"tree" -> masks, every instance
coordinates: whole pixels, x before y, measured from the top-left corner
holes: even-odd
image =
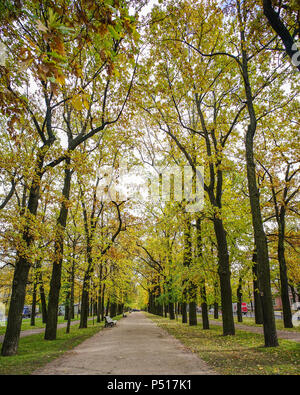
[[[70,7],[65,1],[48,4],[37,1],[26,3],[14,20],[5,19],[5,46],[9,41],[11,50],[6,61],[9,68],[2,68],[1,83],[5,93],[1,95],[1,105],[5,110],[4,115],[10,119],[11,128],[21,127],[25,120],[31,121],[32,128],[39,138],[40,144],[36,154],[34,174],[32,178],[27,206],[24,216],[26,220],[22,233],[23,243],[22,249],[17,251],[17,256],[7,328],[2,348],[2,355],[12,355],[16,354],[21,324],[21,315],[24,303],[26,283],[31,265],[30,258],[30,249],[34,241],[32,230],[39,205],[40,185],[42,178],[47,170],[68,159],[70,151],[74,151],[76,147],[119,120],[130,92],[131,83],[113,120],[106,117],[107,94],[111,80],[117,79],[116,74],[112,77],[116,53],[124,36],[131,35],[134,18],[128,18],[128,8],[119,3],[120,15],[111,9],[109,1],[102,3],[85,0],[82,9]],[[107,77],[103,85],[102,113],[91,122],[91,112],[87,109],[86,124],[77,136],[71,139],[67,152],[58,152],[55,158],[55,143],[57,139],[53,122],[63,106],[70,102],[73,108],[80,110],[86,105],[88,96],[91,104],[93,99],[89,94],[89,86],[105,72]],[[50,327],[47,338],[55,338],[55,311],[58,299],[60,270],[58,267],[58,275],[54,274],[51,300],[52,312],[47,322]],[[34,79],[39,95],[37,100],[34,92],[25,91],[32,77]],[[83,62],[85,62],[87,74],[83,75]],[[65,213],[58,220],[64,222]],[[89,63],[89,57],[93,58],[95,62]],[[69,136],[73,136],[72,130],[68,130]],[[117,19],[112,19],[113,11]],[[62,252],[60,246],[56,253]],[[88,46],[93,40],[94,46]],[[89,28],[82,28],[82,24]],[[46,163],[48,157],[51,161]]]
[[[283,1],[262,0],[263,10],[265,16],[273,29],[280,37],[285,48],[285,50],[288,55],[297,69],[300,71],[299,50],[297,47],[297,45],[295,37],[300,34],[299,13],[299,6],[297,6],[296,2]],[[276,6],[277,10],[274,10]]]

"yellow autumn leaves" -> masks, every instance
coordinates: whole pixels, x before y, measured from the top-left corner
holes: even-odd
[[[85,93],[80,93],[73,96],[73,98],[71,100],[72,106],[73,106],[75,110],[80,111],[84,109],[85,107],[88,111],[90,103],[89,95]]]

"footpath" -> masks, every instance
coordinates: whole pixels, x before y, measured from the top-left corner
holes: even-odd
[[[194,353],[190,351],[176,339],[158,326],[141,312],[134,312],[117,322],[117,325],[111,328],[105,328],[73,349],[33,373],[35,375],[159,375],[212,375],[216,374],[210,367]]]
[[[45,332],[45,328],[38,328],[34,329],[30,329],[23,331],[20,332],[20,337],[24,337],[40,333],[44,333]],[[57,326],[58,330],[59,328],[63,328],[67,326],[67,322],[63,322],[65,323],[58,324]],[[76,321],[71,321],[71,325],[79,324],[81,322],[78,320],[74,320]],[[0,335],[0,343],[2,343],[4,339],[4,335]],[[93,318],[89,318],[90,321]]]

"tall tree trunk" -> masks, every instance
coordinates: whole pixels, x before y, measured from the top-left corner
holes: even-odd
[[[237,314],[238,322],[242,322],[243,321],[242,318],[242,279],[240,276],[239,281],[239,282],[237,290]]]
[[[218,300],[217,302],[218,298],[218,281],[215,281],[214,284],[214,319],[218,319],[219,317],[219,313],[218,309],[219,311]]]
[[[84,278],[83,284],[82,286],[81,305],[80,327],[81,328],[87,328],[88,317],[89,311],[89,290],[90,276],[88,272],[86,272]]]
[[[93,307],[94,301],[93,303],[93,298],[91,295],[89,302],[89,316],[92,316],[93,314]]]
[[[265,346],[269,347],[278,346],[277,336],[275,322],[271,289],[270,280],[270,271],[268,251],[266,236],[263,226],[260,205],[260,200],[256,180],[256,174],[253,153],[253,139],[256,128],[256,119],[254,119],[248,127],[247,131],[246,140],[247,175],[253,225],[258,265],[258,275],[259,287],[262,305],[264,330]]]
[[[201,282],[200,287],[201,307],[202,321],[202,326],[204,330],[209,329],[209,321],[208,312],[207,299],[206,292],[205,281],[204,278]]]
[[[191,217],[189,213],[185,213],[184,236],[184,248],[183,265],[189,270],[191,266],[192,262],[192,238],[191,221]],[[197,297],[197,285],[193,281],[193,279],[187,279],[185,283],[186,289],[186,295],[188,300],[189,306],[189,325],[193,326],[197,324],[197,313],[196,309]]]
[[[42,310],[42,322],[45,323],[47,322],[47,309],[46,298],[43,283],[42,275],[40,273],[40,282],[39,280],[40,286],[39,288],[40,292],[40,298]]]
[[[257,256],[256,251],[254,251],[252,260],[253,264],[252,268],[253,278],[253,287],[254,303],[255,323],[258,324],[263,324],[263,321],[262,308],[260,295],[258,282],[257,267]]]
[[[157,313],[159,316],[163,316],[163,304],[159,301],[157,301]],[[158,295],[160,298],[161,294],[161,289],[159,284],[157,288],[158,292]]]
[[[280,272],[280,279],[281,289],[280,287],[283,312],[283,319],[285,328],[292,328],[293,326],[292,319],[292,315],[289,297],[289,289],[288,282],[287,269],[285,257],[285,248],[284,244],[285,232],[285,207],[281,207],[280,214],[278,220],[278,256]]]
[[[149,288],[148,293],[148,312],[152,314],[153,314],[153,296],[151,291]]]
[[[22,315],[24,306],[26,289],[29,271],[31,266],[30,260],[26,256],[23,249],[22,251],[17,251],[17,255],[12,285],[10,304],[7,321],[7,325],[1,352],[1,356],[9,356],[17,354],[18,345],[22,322]],[[33,229],[31,229],[32,219],[36,217],[40,193],[40,185],[43,173],[42,170],[45,156],[48,150],[49,146],[44,146],[38,151],[34,176],[31,184],[27,206],[27,209],[29,214],[26,220],[26,224],[22,236],[25,246],[29,250],[34,241]]]
[[[105,290],[106,286],[104,282],[102,289],[102,296],[101,300],[102,298],[101,305],[101,321],[105,320],[104,319],[104,315],[105,309],[104,304]]]
[[[197,305],[195,301],[191,302],[189,302],[189,325],[192,326],[196,326],[197,324]]]
[[[110,300],[108,297],[105,311],[105,315],[108,316],[109,312]]]
[[[32,301],[31,310],[31,317],[30,324],[31,326],[35,326],[36,309],[37,293],[37,280],[35,275],[35,277],[33,287]]]
[[[31,326],[35,326],[36,311],[37,299],[37,291],[38,279],[39,275],[38,270],[39,270],[41,266],[40,262],[37,261],[35,267],[33,278],[33,289],[32,298],[31,311],[30,324]]]
[[[65,305],[64,320],[67,320],[69,315],[70,301],[71,294],[69,289],[66,293]]]
[[[296,303],[296,293],[294,288],[291,284],[290,286],[289,284],[292,295],[292,302],[295,303]]]
[[[244,44],[246,40],[243,20],[239,1],[238,3],[238,15],[240,26],[240,33],[242,60],[242,69],[245,92],[250,122],[247,128],[245,141],[246,149],[246,154],[247,176],[253,227],[255,243],[257,255],[259,288],[261,297],[263,316],[263,322],[265,346],[270,347],[278,346],[278,342],[275,323],[273,304],[270,281],[270,268],[267,241],[263,225],[260,204],[260,198],[256,178],[256,171],[254,159],[254,138],[257,126],[257,120],[253,102],[253,98],[248,71],[248,57]]]
[[[220,287],[222,311],[223,335],[226,336],[235,334],[232,305],[232,294],[230,276],[231,278],[227,238],[221,213],[222,205],[223,172],[221,168],[221,159],[217,159],[214,165],[215,158],[214,160],[212,157],[210,137],[214,140],[213,144],[215,147],[216,158],[220,153],[215,143],[216,139],[213,128],[210,132],[207,129],[201,107],[201,102],[197,97],[196,101],[202,127],[204,132],[208,156],[213,159],[209,166],[210,168],[210,182],[209,186],[203,186],[208,194],[210,202],[214,210],[213,219],[214,230],[217,242],[218,260],[218,273],[220,280]]]
[[[182,319],[182,323],[186,323],[188,322],[187,315],[187,304],[184,300],[181,304]]]
[[[101,295],[102,291],[101,286],[101,282],[98,289],[97,307],[97,323],[100,323],[101,321],[101,312],[102,300]]]
[[[74,319],[74,303],[75,295],[74,297],[75,285],[75,252],[74,254],[72,263],[71,276],[71,292],[70,301],[70,305],[71,315],[70,313],[71,319]]]
[[[110,307],[110,314],[111,318],[115,317],[117,312],[117,304],[115,302],[111,302]]]
[[[218,319],[219,317],[218,308],[219,310],[218,302],[214,302],[214,319]]]
[[[93,247],[93,243],[94,235],[98,221],[95,217],[96,203],[97,199],[96,188],[93,195],[93,206],[91,214],[89,220],[88,217],[87,210],[83,199],[82,202],[82,206],[86,239],[86,245],[87,267],[85,272],[84,279],[82,289],[82,304],[80,324],[80,328],[87,328],[87,323],[89,312],[89,294],[90,280],[95,269],[93,255],[92,256]],[[104,250],[101,249],[101,252],[104,253]]]
[[[229,256],[226,235],[222,220],[214,215],[214,228],[217,240],[218,258],[218,272],[220,280],[221,303],[222,311],[223,333],[224,336],[229,335],[235,335],[235,330],[233,317],[232,300],[232,294],[230,278],[231,276],[229,265]]]
[[[166,303],[164,303],[164,315],[167,319],[168,311],[168,304]]]
[[[169,302],[169,308],[168,306],[169,316],[170,320],[174,320],[175,318],[174,304],[173,302]]]
[[[66,333],[69,333],[70,332],[71,322],[72,315],[72,311],[69,305],[67,320]]]
[[[103,269],[103,265],[101,262],[99,269],[99,284],[98,291],[97,316],[97,322],[100,323],[101,321],[101,317],[102,299],[102,277]]]
[[[71,285],[70,296],[70,300],[69,298],[70,304],[68,312],[67,323],[66,333],[68,333],[70,332],[71,320],[74,319],[74,298],[75,278],[75,245],[73,245],[73,249],[72,262],[70,280]]]
[[[65,171],[63,191],[62,190],[63,201],[61,205],[60,212],[57,222],[54,249],[54,261],[52,267],[52,273],[50,285],[47,320],[44,339],[47,340],[56,340],[58,307],[59,303],[59,297],[61,285],[61,278],[63,258],[64,240],[64,234],[67,222],[68,212],[68,204],[70,196],[72,172],[70,168],[70,158],[67,158],[65,164]]]
[[[205,283],[205,279],[203,276],[200,281],[200,289],[201,305],[202,325],[203,329],[209,329],[209,321],[207,303],[206,290]],[[196,245],[197,257],[200,261],[202,258],[202,243],[201,224],[201,220],[200,216],[197,216],[196,221]]]

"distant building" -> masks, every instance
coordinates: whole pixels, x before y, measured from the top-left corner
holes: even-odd
[[[274,295],[273,300],[273,304],[274,310],[282,310],[282,301],[279,293],[277,292],[278,293]],[[289,295],[290,305],[292,306],[293,302],[294,304],[293,297],[293,296],[290,290],[289,291]]]

